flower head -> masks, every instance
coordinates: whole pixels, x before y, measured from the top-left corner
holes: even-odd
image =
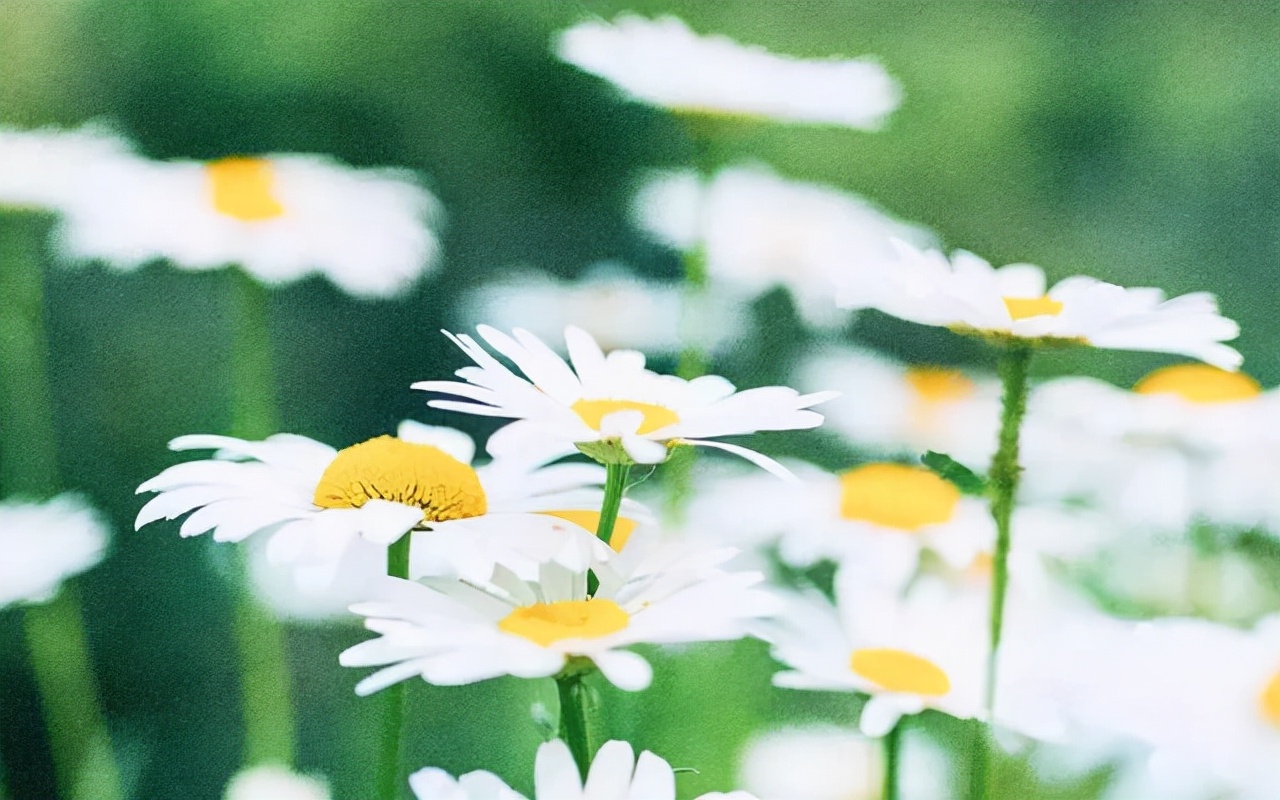
[[[667,459],[669,446],[685,444],[713,447],[735,453],[779,474],[788,475],[775,461],[745,448],[705,438],[772,430],[804,429],[821,425],[822,416],[807,409],[834,396],[831,392],[802,395],[788,387],[765,387],[736,392],[733,385],[720,376],[705,376],[689,381],[647,370],[642,352],[618,349],[606,355],[588,333],[571,325],[564,334],[572,366],[531,333],[517,328],[511,336],[483,324],[477,330],[482,339],[524,373],[518,376],[467,334],[446,334],[476,363],[455,373],[465,381],[423,381],[413,387],[463,399],[431,400],[430,407],[517,420],[496,432],[489,445],[496,452],[552,453],[574,445],[596,459],[655,464]]]
[[[64,494],[45,502],[24,501],[11,499],[0,502],[0,609],[15,603],[39,603],[53,599],[63,581],[95,566],[104,556],[109,534],[104,520],[86,501],[75,495]]]
[[[773,54],[759,47],[743,46],[723,36],[699,36],[673,16],[652,20],[632,15],[621,15],[612,23],[594,20],[583,22],[561,33],[555,47],[560,58],[613,83],[632,99],[684,113],[762,117],[784,121],[838,125],[874,131],[901,102],[901,89],[878,63],[867,60],[806,60]]]

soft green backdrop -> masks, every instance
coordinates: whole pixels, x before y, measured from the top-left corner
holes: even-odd
[[[549,56],[551,32],[587,14],[678,12],[696,28],[807,56],[876,54],[904,84],[907,101],[883,133],[758,125],[722,141],[719,153],[767,162],[783,173],[851,188],[997,262],[1032,261],[1058,277],[1075,272],[1180,292],[1207,288],[1242,325],[1246,366],[1268,386],[1279,382],[1280,152],[1280,2],[774,2],[397,2],[393,0],[7,0],[0,4],[0,123],[22,127],[111,119],[149,156],[161,158],[292,151],[330,153],[354,165],[399,165],[419,170],[448,210],[443,268],[402,301],[361,303],[315,279],[274,293],[271,312],[284,428],[341,446],[388,430],[403,417],[442,422],[407,385],[460,365],[438,328],[475,323],[450,314],[457,292],[507,268],[525,264],[572,276],[596,259],[622,259],[651,276],[677,276],[678,259],[637,235],[625,208],[639,168],[683,163],[691,150],[680,125],[659,111],[618,101],[610,88]],[[50,363],[63,482],[87,493],[110,514],[118,533],[111,558],[78,582],[87,608],[96,675],[135,798],[216,798],[237,764],[241,738],[228,597],[211,541],[179,539],[173,524],[132,532],[136,485],[174,460],[164,443],[182,433],[227,430],[228,274],[187,275],[160,264],[123,276],[97,266],[70,270],[37,253],[45,275]],[[657,659],[658,679],[648,693],[616,701],[615,731],[702,773],[681,777],[682,795],[730,786],[733,754],[750,729],[766,719],[855,719],[847,698],[768,691],[769,666],[759,646],[741,642]],[[414,688],[412,763],[496,771],[527,789],[538,735],[525,710],[550,688],[503,680],[481,688]],[[301,767],[325,773],[340,799],[369,797],[379,704],[353,697],[357,671],[338,668],[336,653],[365,634],[342,627],[290,630],[289,648],[302,707]],[[17,611],[0,612],[0,748],[13,798],[52,798],[52,779]],[[761,329],[717,367],[745,386],[781,378],[799,337],[785,297],[775,293],[755,305]],[[975,361],[983,356],[947,337],[867,314],[850,335],[900,356],[923,361]],[[1163,360],[1145,355],[1060,354],[1043,359],[1045,372],[1080,370],[1127,382]],[[31,220],[1,215],[3,258],[24,258],[17,244]],[[1008,797],[1030,797],[1029,786],[1011,781]]]

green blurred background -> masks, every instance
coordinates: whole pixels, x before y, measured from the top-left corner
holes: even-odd
[[[357,166],[402,165],[419,171],[448,211],[443,267],[401,301],[361,303],[316,278],[275,292],[271,309],[283,428],[341,446],[388,431],[405,416],[482,431],[475,421],[428,410],[410,382],[445,375],[461,361],[437,330],[472,323],[451,312],[460,291],[522,264],[570,277],[598,259],[618,259],[653,277],[675,278],[679,257],[647,241],[628,222],[627,206],[640,169],[685,164],[692,150],[681,125],[661,111],[622,102],[606,84],[554,60],[547,45],[553,32],[588,14],[676,13],[696,28],[802,56],[876,54],[905,87],[906,102],[883,133],[753,124],[717,143],[721,158],[763,160],[785,175],[847,187],[995,262],[1032,261],[1058,278],[1078,271],[1122,283],[1216,292],[1227,315],[1240,321],[1247,369],[1269,386],[1280,382],[1280,292],[1280,2],[774,2],[397,2],[393,0],[2,0],[0,9],[0,124],[23,128],[109,119],[153,158],[208,158],[238,153],[322,152]],[[230,274],[186,274],[158,264],[124,276],[96,266],[66,269],[43,252],[57,441],[65,487],[81,489],[110,515],[117,533],[111,557],[76,582],[86,607],[93,659],[111,729],[134,798],[216,798],[238,765],[242,740],[229,594],[219,575],[221,552],[206,538],[180,540],[173,524],[132,532],[136,485],[175,460],[164,444],[179,433],[227,431]],[[649,692],[625,699],[609,692],[613,731],[701,774],[681,776],[681,796],[731,786],[734,754],[753,726],[785,719],[856,720],[849,698],[768,691],[769,663],[756,643],[738,643],[656,658],[658,678]],[[555,700],[549,682],[502,682],[448,690],[414,684],[410,765],[493,770],[527,791],[539,732],[527,721],[530,702]],[[371,796],[380,703],[353,696],[358,671],[339,668],[336,653],[366,635],[353,626],[290,628],[288,644],[301,710],[299,767],[325,774],[339,799]],[[0,611],[0,750],[13,799],[55,797],[38,701],[24,655],[20,610]],[[756,302],[757,331],[716,367],[744,386],[782,379],[803,336],[783,294]],[[910,360],[980,362],[981,352],[939,334],[865,313],[846,335]],[[1165,358],[1092,352],[1052,354],[1041,362],[1045,372],[1082,371],[1127,383]],[[22,257],[18,242],[46,220],[0,215],[0,258]],[[1010,798],[1032,792],[1011,783]]]

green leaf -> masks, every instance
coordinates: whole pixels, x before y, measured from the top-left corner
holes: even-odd
[[[985,493],[987,484],[986,479],[946,454],[928,450],[921,458],[923,465],[942,478],[954,484],[961,492],[971,495],[981,495]]]

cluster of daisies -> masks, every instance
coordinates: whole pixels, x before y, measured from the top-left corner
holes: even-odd
[[[778,688],[852,694],[859,728],[773,731],[750,745],[739,791],[703,798],[805,798],[952,795],[953,762],[973,758],[911,737],[901,782],[898,741],[919,713],[979,722],[994,728],[999,749],[1022,754],[1046,782],[1113,770],[1113,797],[1275,797],[1280,787],[1280,632],[1280,597],[1245,549],[1280,532],[1280,411],[1227,344],[1239,331],[1206,293],[1174,297],[1075,275],[1050,286],[1041,268],[941,250],[935,235],[842,190],[788,180],[760,163],[650,175],[634,200],[637,225],[687,258],[687,285],[649,285],[610,263],[575,284],[519,273],[474,291],[458,305],[477,332],[445,334],[468,362],[453,379],[417,382],[434,409],[507,421],[483,446],[462,430],[408,420],[384,435],[340,448],[287,432],[257,440],[199,433],[173,439],[171,450],[197,453],[144,482],[137,527],[180,518],[179,534],[245,544],[261,601],[286,617],[361,618],[374,636],[335,657],[360,673],[358,695],[401,691],[410,680],[454,687],[505,676],[556,681],[561,702],[557,735],[539,749],[532,769],[537,800],[674,800],[678,772],[663,758],[620,741],[592,741],[596,680],[635,692],[650,686],[653,666],[632,648],[758,638],[770,645]],[[0,202],[56,211],[59,252],[128,269],[157,258],[194,271],[234,264],[269,286],[320,273],[354,296],[392,296],[424,274],[436,259],[438,204],[407,172],[351,169],[319,156],[234,157],[206,163],[147,160],[105,129],[0,133]],[[555,40],[560,58],[613,83],[628,98],[688,116],[748,117],[876,130],[901,101],[901,89],[874,60],[799,60],[693,33],[681,21],[628,16],[576,25]],[[68,495],[47,503],[0,503],[0,565],[0,604],[41,601],[103,556],[104,527],[82,501]],[[650,370],[643,353],[722,353],[745,327],[744,302],[780,285],[789,291],[803,320],[830,342],[792,366],[795,385],[742,390],[684,360],[680,376]],[[860,308],[980,339],[1001,354],[999,377],[904,364],[835,343],[839,328]],[[1026,366],[1037,352],[1064,347],[1127,349],[1183,356],[1126,390],[1084,377],[1031,383]],[[772,457],[723,438],[819,427],[818,405],[856,456],[843,472]],[[450,800],[522,797],[495,774],[421,768],[391,790]],[[328,797],[324,784],[275,765],[242,772],[227,789],[231,799]],[[693,447],[737,455],[687,470]]]

